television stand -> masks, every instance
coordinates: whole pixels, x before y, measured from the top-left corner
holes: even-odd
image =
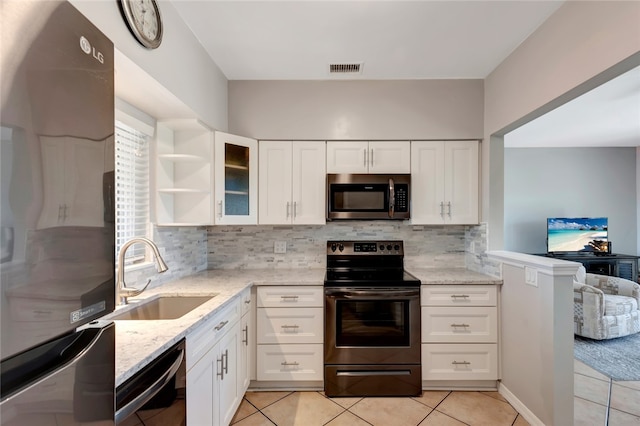
[[[605,253],[584,252],[560,253],[551,253],[541,254],[542,256],[582,263],[588,273],[592,273],[604,275],[615,276],[638,282],[638,260],[640,256],[629,255],[614,253],[609,254]]]

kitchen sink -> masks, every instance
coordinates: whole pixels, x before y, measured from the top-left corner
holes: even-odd
[[[118,320],[167,320],[180,318],[211,299],[217,295],[195,296],[185,296],[162,295],[145,301],[141,301],[132,308],[123,308],[122,312],[111,315],[109,319]]]

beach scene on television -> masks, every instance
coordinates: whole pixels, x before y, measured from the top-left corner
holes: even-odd
[[[608,219],[604,217],[598,218],[547,218],[547,227],[548,252],[608,252]]]

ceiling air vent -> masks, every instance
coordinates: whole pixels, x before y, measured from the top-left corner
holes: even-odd
[[[356,74],[361,73],[362,63],[351,63],[349,64],[329,64],[329,70],[330,74]]]

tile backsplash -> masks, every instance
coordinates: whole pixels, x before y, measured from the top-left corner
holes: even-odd
[[[476,226],[422,226],[393,221],[339,221],[321,225],[272,226],[262,225],[192,227],[154,227],[153,237],[170,269],[163,274],[157,274],[154,264],[144,268],[133,268],[125,273],[128,286],[137,287],[143,285],[148,279],[152,280],[151,287],[192,274],[205,269],[259,269],[324,268],[326,264],[326,240],[353,239],[371,240],[380,239],[397,239],[405,241],[405,265],[408,269],[422,267],[462,267],[499,277],[499,264],[489,260],[486,255],[487,237],[487,223]],[[286,254],[274,254],[274,245],[276,241],[286,242]]]
[[[405,267],[465,267],[465,240],[468,226],[416,226],[394,221],[335,221],[325,225],[267,226],[216,226],[207,228],[208,268],[230,269],[293,268],[324,268],[326,263],[326,241],[344,239],[396,239],[404,241],[405,251]],[[285,254],[274,254],[274,241],[285,241],[287,246]]]

